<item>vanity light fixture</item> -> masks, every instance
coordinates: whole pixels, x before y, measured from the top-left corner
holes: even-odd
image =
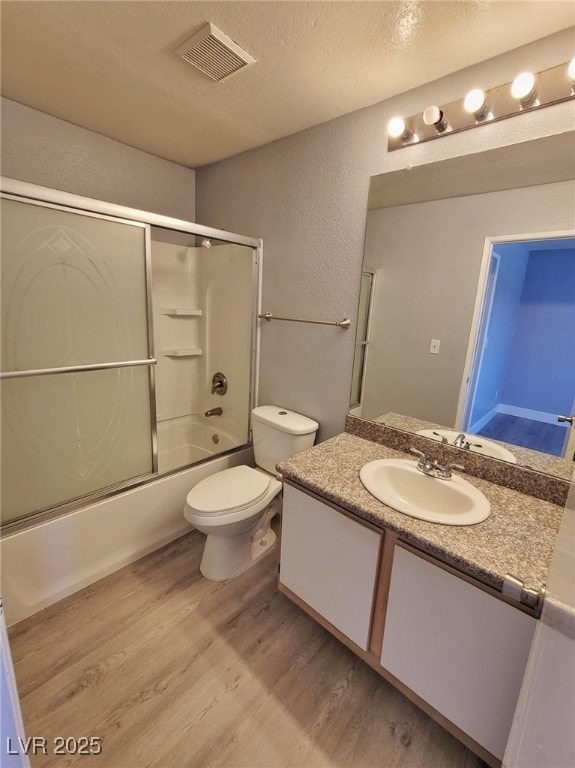
[[[511,86],[511,96],[520,103],[521,107],[525,109],[534,105],[537,99],[536,80],[534,75],[530,72],[525,71],[519,74],[514,80]]]
[[[462,99],[443,105],[429,105],[422,113],[403,118],[395,116],[388,125],[388,151],[402,148],[412,144],[431,140],[518,115],[524,112],[549,106],[575,98],[575,56],[571,61],[536,73],[523,71],[511,82],[484,91],[475,87]]]

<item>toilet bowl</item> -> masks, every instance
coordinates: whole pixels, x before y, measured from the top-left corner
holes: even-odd
[[[262,406],[252,411],[254,451],[257,468],[242,465],[217,472],[201,481],[188,492],[184,509],[184,517],[207,537],[200,565],[200,572],[210,580],[221,581],[240,575],[273,549],[277,538],[270,526],[271,520],[281,507],[280,495],[281,483],[275,475],[275,466],[277,462],[313,445],[318,427],[317,422],[290,411],[273,406]]]
[[[278,511],[281,482],[264,471],[243,465],[218,472],[201,481],[188,493],[184,514],[188,521],[207,537],[200,566],[200,570],[205,577],[215,581],[225,580],[241,574],[274,547],[276,537],[269,525],[274,514]]]

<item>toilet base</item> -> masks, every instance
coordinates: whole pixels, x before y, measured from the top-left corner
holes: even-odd
[[[264,556],[274,548],[277,536],[270,526],[264,533],[261,529],[261,524],[258,523],[256,535],[250,532],[232,537],[208,535],[206,541],[200,565],[200,571],[204,577],[212,581],[224,581],[244,573]]]
[[[252,541],[251,548],[252,564],[254,564],[266,554],[274,548],[277,538],[275,532],[269,527],[267,531],[263,536]]]

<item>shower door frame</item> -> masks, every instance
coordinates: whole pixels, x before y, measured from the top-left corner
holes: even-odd
[[[245,448],[251,439],[251,411],[257,403],[257,392],[259,357],[259,327],[256,321],[261,302],[262,240],[232,233],[179,219],[131,208],[0,176],[0,197],[12,200],[143,228],[146,283],[146,304],[148,347],[148,359],[142,360],[74,366],[74,372],[148,365],[150,381],[150,409],[152,456],[152,472],[138,476],[34,513],[0,526],[0,536],[10,535],[19,531],[69,513],[172,473],[158,474],[157,416],[156,410],[154,338],[151,266],[151,228],[156,227],[245,246],[253,248],[252,273],[252,291],[250,355],[248,443],[217,455],[225,455]],[[5,372],[0,374],[0,380],[4,380],[72,371],[59,369],[40,369],[24,372]],[[206,460],[177,468],[174,473],[215,458],[211,457]]]

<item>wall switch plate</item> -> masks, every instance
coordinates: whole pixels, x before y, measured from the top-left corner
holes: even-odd
[[[430,353],[434,354],[438,354],[440,349],[440,340],[436,339],[432,339],[430,345],[430,350],[429,348]]]

